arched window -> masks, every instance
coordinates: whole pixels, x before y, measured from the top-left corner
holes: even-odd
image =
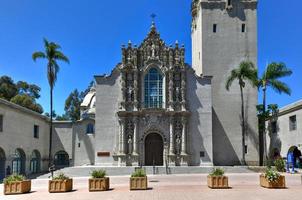
[[[64,151],[60,151],[56,153],[54,157],[54,163],[57,168],[65,167],[69,166],[69,155]]]
[[[6,168],[5,169],[6,165],[5,167],[6,162],[6,158],[4,150],[0,147],[0,183],[5,177],[5,170]]]
[[[25,167],[26,157],[24,151],[21,149],[16,149],[14,155],[12,162],[12,172],[16,174],[25,174]]]
[[[40,171],[40,167],[41,157],[39,151],[35,150],[32,153],[30,163],[30,169],[31,173],[36,174],[34,173],[39,173]]]
[[[90,123],[86,126],[86,134],[94,134],[94,125]]]
[[[145,100],[145,107],[148,108],[162,108],[163,102],[163,78],[159,71],[155,68],[151,68],[147,74],[146,73],[144,82],[145,88],[144,94]]]

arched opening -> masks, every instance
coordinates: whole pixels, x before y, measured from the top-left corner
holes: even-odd
[[[14,155],[13,154],[12,167],[12,173],[19,174],[25,174],[26,158],[25,152],[22,149],[18,148],[17,150],[16,148]]]
[[[148,166],[154,166],[152,165],[158,166],[162,166],[163,164],[163,140],[161,136],[157,133],[149,133],[145,139],[145,165]]]
[[[87,124],[86,129],[86,134],[94,134],[94,125],[92,123],[88,123],[90,124]]]
[[[157,68],[151,68],[147,74],[145,75],[144,82],[144,100],[145,108],[162,108],[163,106],[163,78],[160,72]]]
[[[301,168],[302,164],[300,163],[302,163],[301,158],[300,158],[302,154],[301,155],[301,151],[300,151],[297,146],[291,146],[288,151],[288,154],[292,153],[293,155],[293,159],[295,167],[297,167]]]
[[[56,167],[57,168],[61,168],[70,166],[69,165],[69,155],[64,151],[60,151],[56,153],[54,157],[54,163]]]
[[[34,150],[32,153],[30,163],[30,170],[32,174],[39,173],[41,169],[41,156],[38,150]]]
[[[6,158],[4,150],[0,147],[0,183],[5,177],[5,166]]]

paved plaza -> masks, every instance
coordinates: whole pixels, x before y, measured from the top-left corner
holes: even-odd
[[[149,190],[145,191],[129,191],[129,176],[118,176],[110,177],[111,187],[111,191],[101,192],[88,192],[87,185],[87,177],[79,177],[74,179],[74,191],[69,193],[53,194],[48,193],[47,188],[47,179],[37,179],[32,181],[32,192],[28,194],[9,196],[4,196],[1,191],[0,199],[9,200],[38,200],[42,199],[53,200],[57,200],[61,199],[66,200],[88,200],[92,199],[109,200],[162,200],[190,200],[188,199],[197,200],[235,200],[239,199],[250,200],[261,200],[272,199],[276,200],[301,199],[302,195],[301,174],[291,175],[287,174],[286,179],[287,189],[267,189],[259,187],[259,174],[255,173],[241,173],[239,174],[228,174],[231,188],[232,189],[216,190],[209,189],[206,184],[206,174],[180,175],[149,175],[148,178]],[[3,184],[0,185],[0,190],[3,191]]]

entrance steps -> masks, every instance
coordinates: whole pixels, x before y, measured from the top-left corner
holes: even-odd
[[[69,167],[58,170],[53,173],[56,174],[62,172],[68,176],[73,177],[88,177],[93,170],[97,170],[102,169],[106,170],[107,176],[129,176],[134,172],[137,167],[114,167],[116,166],[111,167],[105,166],[107,167],[97,166],[77,166],[75,167]],[[205,174],[209,173],[213,170],[214,166],[208,165],[210,166],[171,166],[167,170],[165,166],[143,166],[143,169],[146,171],[147,175],[155,175],[176,174]],[[226,167],[219,167],[224,169],[226,173],[251,173],[255,171],[246,166],[228,166]],[[36,177],[39,178],[47,178],[51,175],[49,173]]]

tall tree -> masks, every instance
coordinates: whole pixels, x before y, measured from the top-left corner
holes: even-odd
[[[16,85],[12,79],[10,77],[6,76],[1,76],[0,79],[0,98],[2,98],[8,101],[12,100],[10,99],[12,98],[18,94],[18,90]]]
[[[40,51],[35,52],[32,54],[32,58],[35,62],[38,59],[46,59],[47,61],[47,76],[50,88],[50,116],[53,116],[53,90],[57,79],[57,75],[59,71],[60,68],[57,62],[58,61],[62,61],[68,63],[69,63],[69,61],[68,57],[63,54],[60,50],[61,49],[60,45],[59,45],[54,42],[50,42],[45,39],[44,40],[44,52]],[[52,166],[52,127],[53,121],[52,117],[50,117],[50,121],[49,150],[49,166]]]
[[[65,102],[65,112],[67,116],[68,116],[70,120],[75,121],[80,119],[80,107],[82,100],[82,99],[77,89],[75,89],[68,97]]]
[[[256,86],[257,76],[257,71],[253,63],[249,61],[242,61],[237,68],[232,70],[230,75],[228,77],[226,83],[226,89],[229,91],[232,84],[235,80],[238,80],[239,88],[240,86],[241,102],[241,119],[242,139],[242,158],[241,162],[244,166],[246,164],[245,157],[245,145],[246,125],[245,115],[244,104],[244,98],[243,89],[244,89],[246,85],[246,81],[250,82],[250,83],[253,87]]]
[[[291,94],[291,90],[287,84],[279,80],[281,78],[289,76],[292,74],[292,71],[286,67],[285,63],[280,63],[274,62],[270,64],[269,64],[260,78],[259,77],[258,84],[258,88],[262,90],[263,94],[263,103],[262,105],[263,113],[266,113],[266,96],[267,88],[271,88],[275,91],[280,94],[284,93],[289,95]],[[262,125],[264,128],[260,134],[260,165],[263,165],[263,161],[264,155],[267,158],[265,134],[265,118],[262,122]]]
[[[37,103],[36,103],[35,99],[26,94],[18,94],[10,100],[13,103],[17,104],[21,106],[29,109],[41,114],[43,113],[43,109],[41,105]]]

